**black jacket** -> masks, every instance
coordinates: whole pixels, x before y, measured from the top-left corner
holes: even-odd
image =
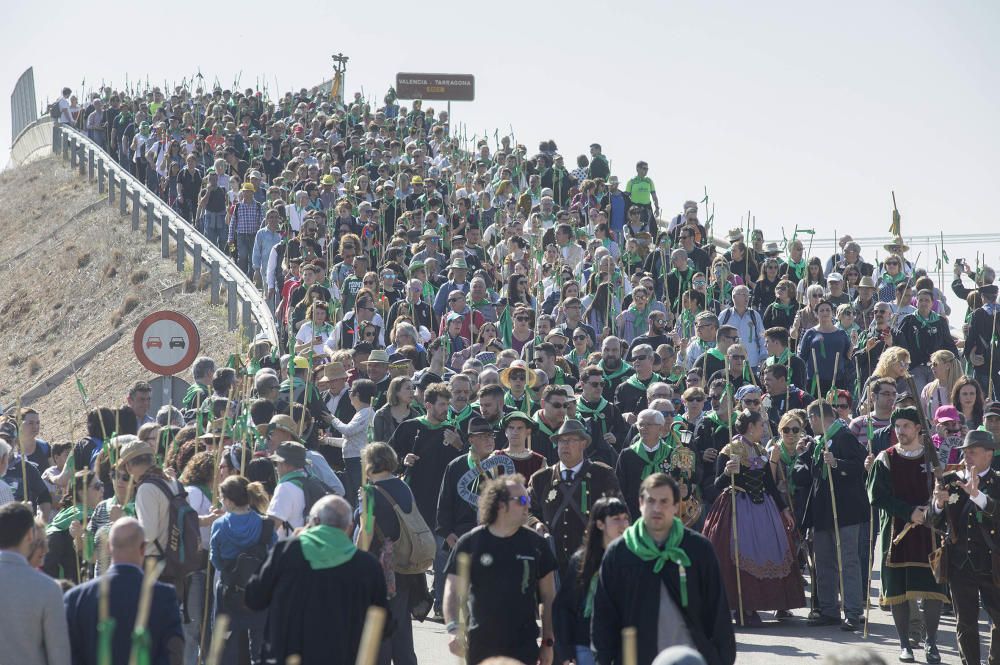
[[[928,365],[932,353],[938,350],[948,350],[957,356],[958,352],[955,341],[950,332],[948,319],[940,316],[937,321],[926,325],[922,324],[914,312],[905,316],[900,322],[898,328],[894,333],[894,343],[908,350],[911,358],[911,366]]]
[[[837,506],[839,527],[843,527],[866,522],[870,520],[870,505],[866,494],[864,462],[867,455],[867,451],[845,425],[833,436],[830,449],[838,463],[832,470]],[[804,509],[802,529],[812,527],[823,530],[831,530],[833,526],[833,513],[829,481],[821,475],[824,464],[813,465],[814,448],[818,444],[814,440],[797,459],[794,467],[793,476],[796,485],[810,488]]]
[[[653,563],[643,561],[630,551],[622,537],[611,543],[602,561],[591,626],[592,641],[598,665],[616,665],[621,663],[621,629],[627,626],[636,626],[639,636],[637,665],[649,665],[657,655],[656,640],[661,588],[663,584],[679,610],[684,614],[692,639],[708,665],[732,665],[737,657],[733,624],[717,558],[711,543],[697,532],[686,529],[680,546],[688,555],[693,564],[686,570],[688,608],[681,607],[679,570],[677,565],[668,562],[658,574],[653,573]]]

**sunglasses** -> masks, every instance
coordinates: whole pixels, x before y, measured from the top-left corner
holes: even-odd
[[[750,406],[756,406],[761,404],[761,400],[745,399],[743,401],[745,405]]]
[[[587,335],[574,335],[573,338],[574,341],[583,341],[587,339]]]
[[[634,362],[644,361],[650,359],[650,356],[646,356],[645,355],[641,356],[634,356],[633,358]]]
[[[597,381],[598,382],[592,381],[588,382],[587,381],[587,385],[597,388],[602,388],[603,386],[603,382]]]
[[[449,298],[448,301],[450,303],[456,302],[460,302],[464,300],[464,298],[456,297],[454,298]]]
[[[703,402],[705,398],[701,396],[692,396],[694,397],[686,398],[685,401],[690,402]]]
[[[526,322],[530,322],[530,317],[515,317],[515,321]]]
[[[553,408],[553,409],[564,410],[567,408],[567,404],[565,402],[561,402],[555,403],[549,402],[549,406]]]
[[[510,375],[510,381],[526,381],[526,373],[519,373],[512,372]]]
[[[781,427],[781,432],[785,434],[797,434],[801,432],[801,428],[797,427]]]
[[[851,407],[847,404],[836,404],[835,407],[837,409],[848,409]]]
[[[515,502],[521,506],[525,507],[530,505],[530,500],[529,496],[525,495],[511,496],[508,500]]]

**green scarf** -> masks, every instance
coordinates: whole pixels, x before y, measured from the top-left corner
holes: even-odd
[[[510,391],[505,391],[504,396],[504,405],[512,409],[521,411],[527,414],[531,414],[534,410],[534,404],[526,390],[520,401],[515,399]]]
[[[610,381],[619,378],[631,370],[631,366],[627,363],[623,361],[620,367],[609,374],[605,367],[604,362],[602,359],[597,365],[604,375],[605,381]]]
[[[472,415],[473,409],[470,402],[460,412],[456,412],[449,406],[449,421],[453,423],[457,426],[465,420],[469,419]]]
[[[336,567],[345,563],[353,557],[357,548],[344,531],[327,525],[318,525],[306,529],[299,534],[298,538],[300,542],[303,555],[313,570],[320,570]]]
[[[668,561],[677,564],[679,570],[681,605],[685,609],[688,605],[686,567],[692,566],[691,561],[687,554],[680,546],[684,533],[684,526],[679,518],[675,517],[666,541],[662,548],[658,547],[646,529],[643,518],[639,517],[635,523],[626,529],[623,536],[625,544],[632,553],[644,562],[654,561],[653,573],[658,575]]]
[[[659,444],[657,449],[651,453],[647,451],[641,440],[637,438],[629,448],[643,461],[644,465],[641,476],[641,480],[645,480],[650,475],[659,471],[661,463],[667,460],[674,447],[674,443],[669,439],[660,439]]]
[[[941,318],[937,313],[932,310],[929,314],[929,316],[925,318],[920,315],[918,311],[914,311],[913,315],[922,326],[925,327],[936,324]]]
[[[769,367],[776,364],[788,367],[789,365],[791,353],[789,348],[786,348],[779,356],[769,356],[765,361],[765,366]]]
[[[839,419],[834,421],[832,425],[827,429],[815,444],[813,455],[813,465],[822,465],[822,476],[824,480],[828,477],[828,467],[823,462],[823,453],[826,447],[826,443],[832,439],[843,427],[842,423]]]
[[[643,395],[650,384],[654,382],[662,382],[664,378],[654,372],[648,380],[644,382],[639,379],[636,374],[631,375],[625,383],[643,392]]]
[[[636,337],[643,335],[648,331],[648,318],[653,306],[649,302],[644,310],[639,310],[633,303],[627,311],[633,314],[633,336]]]
[[[788,304],[782,304],[779,300],[775,300],[772,304],[774,308],[784,312],[787,315],[791,314],[796,308],[798,304],[791,300]]]
[[[901,271],[900,273],[894,276],[888,274],[887,272],[882,274],[881,279],[886,282],[890,284],[894,287],[900,283],[907,279],[907,277],[905,273]]]
[[[436,424],[432,424],[426,416],[419,416],[416,420],[423,426],[428,429],[433,430],[438,430],[443,428],[449,425],[449,422],[447,420]]]
[[[284,482],[292,482],[306,478],[305,472],[300,470],[295,470],[297,471],[292,471],[280,477],[278,481],[278,485]]]
[[[794,454],[788,453],[779,437],[776,444],[779,448],[781,458],[781,462],[784,468],[788,494],[793,497],[795,493],[795,485],[792,472],[797,458]]]
[[[806,269],[806,260],[804,257],[797,262],[793,261],[789,258],[785,261],[789,269],[789,272],[793,272],[796,280],[801,280],[804,276]]]
[[[83,523],[83,510],[81,505],[73,505],[59,511],[52,520],[46,529],[47,536],[62,531],[67,531],[72,523],[76,521]],[[91,517],[95,508],[88,508],[87,519]]]

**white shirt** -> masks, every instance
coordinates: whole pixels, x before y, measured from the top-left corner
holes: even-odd
[[[73,121],[70,111],[70,103],[68,98],[63,97],[58,100],[58,107],[60,111],[59,123],[72,123]]]
[[[211,513],[212,509],[211,502],[201,489],[195,486],[184,486],[188,494],[187,501],[199,516],[205,516]],[[201,549],[207,550],[211,534],[211,525],[200,527]]]
[[[575,479],[581,468],[583,464],[583,459],[581,462],[571,468],[566,467],[560,460],[558,465],[559,469],[559,476],[563,479],[565,476],[565,472],[569,470],[572,474],[572,478]]]
[[[275,517],[290,526],[290,529],[283,525],[277,529],[278,540],[284,540],[290,538],[294,529],[304,526],[304,519],[303,512],[305,508],[305,498],[303,490],[293,482],[280,482],[277,486],[267,509],[267,515]]]

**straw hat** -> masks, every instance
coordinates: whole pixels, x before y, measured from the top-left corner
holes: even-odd
[[[328,386],[335,380],[348,378],[348,374],[342,362],[330,362],[322,367],[320,377],[317,381],[317,387],[322,389]]]
[[[530,368],[524,360],[517,359],[513,361],[509,366],[500,372],[500,381],[503,386],[510,389],[510,381],[509,377],[511,372],[515,370],[525,371],[526,375],[526,386],[531,389],[538,383],[538,376],[534,369]]]

